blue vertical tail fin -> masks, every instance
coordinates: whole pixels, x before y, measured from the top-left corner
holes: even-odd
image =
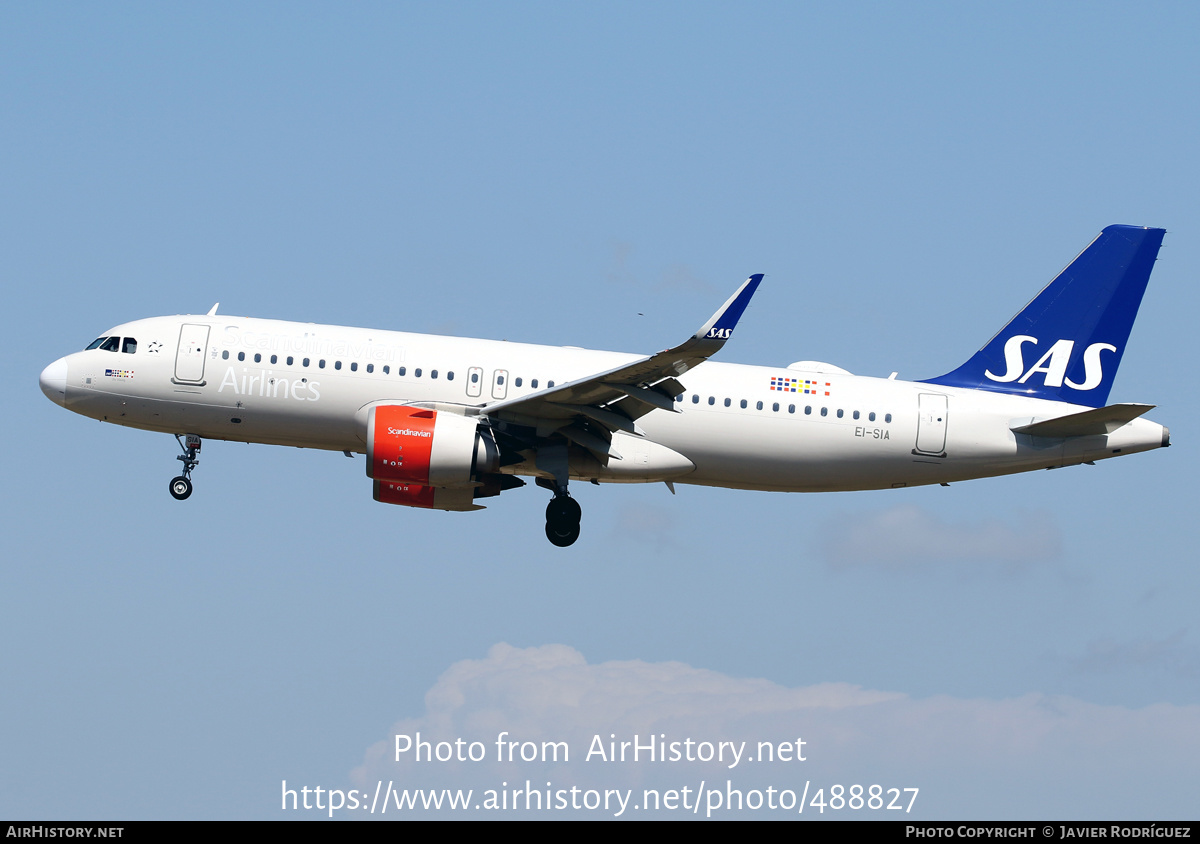
[[[1106,227],[1096,239],[999,332],[962,366],[925,383],[1018,394],[1094,407],[1105,406],[1164,234],[1165,229],[1115,225]]]

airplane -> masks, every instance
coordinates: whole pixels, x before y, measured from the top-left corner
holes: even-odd
[[[204,438],[363,453],[376,502],[453,511],[482,510],[478,501],[524,485],[528,476],[553,493],[546,510],[546,536],[557,547],[571,546],[580,536],[581,508],[569,492],[569,482],[682,484],[797,492],[904,488],[1081,464],[1170,445],[1169,429],[1142,417],[1154,405],[1106,403],[1165,229],[1110,225],[982,348],[954,371],[922,381],[856,376],[832,364],[805,360],[786,366],[751,366],[710,361],[732,335],[764,276],[752,274],[696,333],[667,351],[645,355],[220,315],[215,304],[207,314],[148,318],[113,327],[85,348],[49,364],[40,375],[41,390],[55,403],[90,418],[176,436],[184,470],[170,481],[170,495],[187,500]]]

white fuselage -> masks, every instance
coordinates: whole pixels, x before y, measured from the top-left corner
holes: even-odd
[[[367,449],[363,409],[384,402],[466,409],[515,398],[639,360],[639,356],[621,353],[225,316],[177,316],[140,320],[113,328],[108,335],[136,340],[134,352],[93,349],[68,355],[43,373],[44,389],[66,407],[85,416],[143,429],[221,439],[357,452]],[[656,409],[636,420],[645,438],[617,433],[622,459],[604,461],[586,453],[571,460],[573,478],[632,482],[657,480],[761,490],[818,491],[890,488],[952,481],[1075,464],[1165,446],[1167,429],[1142,417],[1102,435],[1057,439],[1016,434],[1011,428],[1088,409],[1080,406],[1007,394],[851,375],[829,366],[761,367],[708,361],[678,377],[686,391],[674,401],[675,413]],[[503,468],[512,474],[541,474],[532,459]]]

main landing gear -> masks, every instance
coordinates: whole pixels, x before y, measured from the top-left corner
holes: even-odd
[[[193,485],[190,479],[191,471],[199,464],[197,455],[201,448],[201,439],[198,435],[186,434],[182,440],[179,434],[175,436],[183,453],[176,458],[184,464],[183,473],[170,481],[169,488],[170,494],[177,500],[185,500],[192,494]]]
[[[569,466],[566,440],[539,445],[536,454],[535,461],[538,469],[546,474],[536,478],[537,484],[553,492],[554,496],[546,508],[546,535],[550,542],[557,547],[566,547],[572,545],[580,535],[581,506],[568,494]]]
[[[564,488],[558,491],[546,508],[546,535],[551,543],[559,547],[571,546],[580,536],[581,506],[569,496]]]

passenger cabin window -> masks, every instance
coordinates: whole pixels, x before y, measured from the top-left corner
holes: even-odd
[[[254,362],[256,363],[260,363],[262,359],[262,355],[260,353],[256,353],[254,357]]]
[[[397,370],[397,374],[402,377],[406,375],[406,366],[400,366]]]
[[[725,398],[724,401],[724,406],[726,407],[730,407],[731,405],[731,399],[729,398]]]
[[[374,365],[372,364],[367,364],[366,369],[367,373],[369,373],[369,374],[374,372]]]
[[[447,376],[447,380],[452,381],[454,380],[454,372],[452,371],[448,371]]]
[[[238,355],[238,359],[241,363],[245,361],[245,353],[243,352],[239,352]]]
[[[340,371],[342,366],[342,362],[339,360],[334,362],[334,369]]]
[[[228,350],[224,350],[223,352],[222,350],[222,359],[227,360],[229,359],[229,354]]]
[[[136,339],[127,337],[123,339],[122,350],[123,353],[131,354],[136,353],[137,343]]]

